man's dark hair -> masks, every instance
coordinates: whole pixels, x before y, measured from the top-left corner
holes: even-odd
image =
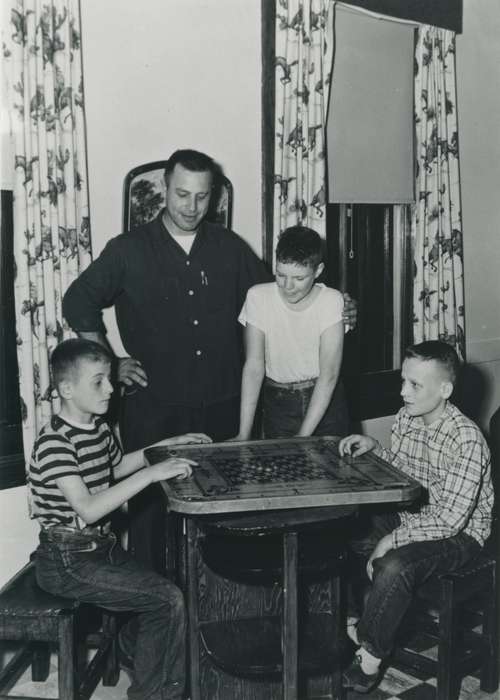
[[[215,184],[221,173],[220,167],[210,156],[198,151],[190,149],[183,149],[176,151],[171,155],[166,164],[164,174],[165,179],[168,185],[168,180],[176,165],[179,164],[188,170],[195,172],[211,172]]]
[[[323,241],[317,232],[310,228],[298,225],[287,228],[283,231],[278,240],[276,251],[276,260],[283,263],[292,263],[315,268],[319,265],[322,260]]]
[[[438,340],[429,340],[408,347],[405,352],[405,359],[417,358],[426,361],[435,360],[445,368],[448,373],[450,382],[455,385],[460,369],[460,361],[455,348],[448,343]]]
[[[51,355],[50,362],[52,373],[53,384],[57,388],[60,383],[78,370],[78,365],[81,360],[87,360],[93,362],[100,362],[112,363],[112,357],[105,347],[94,341],[83,338],[73,338],[63,341],[57,345]]]

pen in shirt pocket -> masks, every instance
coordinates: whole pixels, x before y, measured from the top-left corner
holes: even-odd
[[[202,285],[208,286],[208,278],[205,272],[202,269],[201,273],[201,277]]]

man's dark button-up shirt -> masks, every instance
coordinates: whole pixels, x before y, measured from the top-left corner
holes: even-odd
[[[248,245],[234,233],[218,225],[203,222],[188,256],[163,226],[161,215],[152,222],[111,239],[97,259],[71,284],[63,299],[63,313],[74,331],[105,331],[102,319],[102,309],[114,305],[123,346],[130,355],[141,362],[148,376],[148,390],[167,404],[191,406],[209,405],[238,395],[240,390],[241,368],[241,346],[237,318],[249,286],[271,279],[269,272]]]

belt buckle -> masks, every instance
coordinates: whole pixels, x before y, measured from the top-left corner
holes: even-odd
[[[106,536],[110,533],[110,529],[109,524],[102,524],[97,526],[97,533],[101,536]]]

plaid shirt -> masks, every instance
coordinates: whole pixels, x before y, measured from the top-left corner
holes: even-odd
[[[392,430],[391,451],[381,447],[376,448],[377,453],[402,471],[420,482],[427,491],[427,502],[414,511],[400,511],[401,525],[392,532],[392,548],[397,548],[412,542],[449,538],[461,532],[467,533],[483,545],[490,532],[493,501],[493,491],[490,469],[490,453],[486,442],[478,427],[452,404],[448,403],[440,418],[426,427],[421,417],[411,417],[403,407],[397,415]]]

